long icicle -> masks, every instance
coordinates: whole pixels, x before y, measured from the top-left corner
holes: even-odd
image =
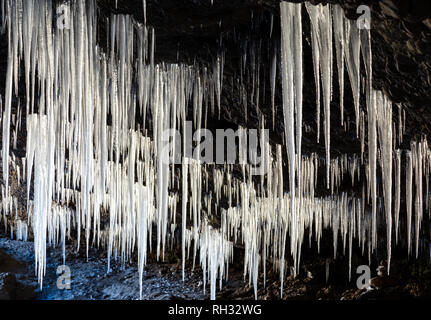
[[[296,247],[296,231],[295,188],[296,159],[295,146],[295,136],[294,113],[295,113],[294,102],[295,91],[294,84],[294,67],[293,63],[294,59],[291,45],[293,42],[293,32],[294,28],[293,21],[294,8],[295,4],[284,2],[280,2],[281,28],[282,32],[281,41],[281,55],[282,77],[283,99],[283,107],[285,134],[289,166],[289,174],[291,202],[290,211],[291,226],[290,233],[291,239],[290,243],[291,251]],[[283,289],[284,259],[284,254],[283,252],[281,263],[281,293]],[[285,243],[286,235],[284,235],[282,245],[284,249]],[[294,254],[294,259],[297,254]],[[283,232],[286,234],[287,230]]]

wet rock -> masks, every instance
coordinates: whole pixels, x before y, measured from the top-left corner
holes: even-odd
[[[407,299],[412,297],[399,287],[389,287],[391,288],[387,288],[380,290],[369,290],[364,292],[356,298],[358,299],[356,300],[402,300]]]
[[[317,299],[321,299],[324,300],[329,299],[333,299],[334,297],[334,291],[332,286],[330,286],[322,288],[317,292],[316,297]]]
[[[359,299],[357,298],[368,291],[365,289],[349,289],[342,293],[341,300],[356,300]]]
[[[389,17],[395,18],[399,18],[399,11],[398,6],[393,2],[395,1],[388,0],[384,0],[379,2],[380,9],[382,14]]]
[[[412,296],[420,296],[423,290],[422,290],[420,285],[417,283],[408,283],[404,288],[405,291]]]
[[[371,279],[370,278],[370,283],[371,287],[378,289],[382,289],[386,288],[393,287],[397,286],[399,283],[395,278],[388,276],[383,276],[379,277],[375,277]]]
[[[168,270],[166,269],[168,268],[162,267],[158,270],[158,272],[159,276],[163,276],[166,275]]]
[[[25,264],[16,260],[10,255],[0,249],[0,272],[17,272],[21,271],[25,269]]]
[[[422,23],[427,27],[430,29],[431,29],[431,18],[429,18],[422,21]]]

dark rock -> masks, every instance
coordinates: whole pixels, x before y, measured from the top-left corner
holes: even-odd
[[[0,273],[0,300],[11,300],[15,298],[17,286],[16,276],[12,273]]]
[[[379,277],[375,277],[371,279],[370,278],[370,283],[371,287],[378,289],[382,289],[386,288],[393,287],[397,286],[399,283],[395,278],[388,276],[383,276]]]
[[[379,1],[379,4],[382,14],[386,16],[398,19],[399,17],[399,10],[397,6],[395,5],[394,1],[388,0],[382,0],[384,1]]]
[[[430,29],[431,29],[431,18],[429,18],[422,21],[422,23],[427,27]]]

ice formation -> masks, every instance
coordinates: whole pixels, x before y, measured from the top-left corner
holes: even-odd
[[[281,2],[281,43],[264,52],[261,45],[248,39],[239,39],[241,49],[240,74],[230,80],[224,73],[225,51],[218,52],[212,66],[155,63],[155,33],[145,20],[143,25],[127,15],[111,15],[108,25],[108,42],[106,50],[97,45],[97,9],[95,1],[73,0],[70,4],[70,28],[54,28],[47,22],[54,18],[51,0],[4,0],[2,4],[2,29],[8,35],[8,55],[5,96],[1,103],[3,177],[1,215],[7,230],[9,218],[15,216],[9,230],[18,239],[27,240],[28,230],[33,229],[36,271],[41,287],[46,267],[46,244],[62,245],[65,261],[65,245],[72,229],[77,231],[78,251],[81,236],[87,251],[91,246],[107,248],[108,272],[114,259],[125,265],[136,249],[141,290],[148,253],[155,251],[158,259],[163,259],[179,232],[182,255],[182,276],[185,281],[186,259],[201,263],[205,287],[210,282],[210,298],[215,300],[217,283],[227,279],[235,245],[241,244],[244,249],[244,276],[257,295],[259,273],[263,272],[266,281],[266,261],[270,261],[280,273],[281,293],[287,271],[298,274],[304,242],[311,246],[314,239],[319,251],[324,228],[333,232],[333,257],[348,252],[350,280],[352,269],[352,250],[356,242],[369,260],[377,248],[379,227],[385,226],[389,273],[393,230],[396,244],[405,236],[410,256],[414,239],[415,256],[419,257],[424,207],[428,208],[428,181],[431,165],[431,153],[425,137],[411,143],[410,150],[393,149],[402,141],[405,130],[405,112],[398,107],[398,128],[392,120],[392,104],[386,96],[372,87],[371,35],[369,30],[359,30],[354,21],[348,21],[339,5],[305,5],[311,21],[311,41],[316,91],[317,141],[320,135],[320,90],[323,98],[325,158],[316,154],[302,155],[303,59],[302,4]],[[191,154],[187,140],[187,121],[193,119],[193,128],[206,127],[209,115],[220,117],[226,87],[222,81],[230,81],[246,114],[248,106],[253,105],[259,117],[259,137],[256,141],[267,171],[256,184],[252,178],[252,164],[240,162],[241,178],[234,174],[234,166],[230,164],[219,166],[205,163]],[[346,126],[344,119],[344,68],[346,64],[353,93],[357,136],[361,138],[361,154],[330,156],[330,115],[332,98],[333,59],[337,65],[342,125]],[[272,145],[264,140],[265,117],[259,108],[265,100],[264,80],[269,81],[273,128],[275,123],[277,74],[279,63],[283,102],[284,145]],[[16,196],[9,191],[10,171],[16,172],[17,183],[26,187],[28,220],[20,220]],[[9,149],[22,129],[27,135],[26,156],[18,160]],[[184,140],[166,144],[165,129],[179,129],[183,134]],[[347,178],[363,192],[349,194],[340,190],[341,182]],[[401,212],[401,177],[406,174],[406,218]],[[314,188],[325,182],[329,195],[317,198]],[[182,152],[181,166],[168,165],[164,160],[175,157]],[[364,88],[360,83],[361,51],[366,75]],[[283,181],[285,155],[287,149],[289,183]],[[271,67],[261,68],[262,56],[268,52]],[[325,166],[325,181],[318,181],[319,166]],[[361,89],[365,94],[366,110],[360,110]],[[212,217],[220,218],[220,229],[211,224]],[[20,80],[25,81],[25,92],[18,92]],[[293,265],[287,265],[287,253],[290,249]],[[13,96],[26,98],[15,103]],[[407,230],[400,229],[404,218]],[[25,116],[26,129],[20,125]],[[325,273],[329,277],[329,259]],[[142,7],[146,16],[146,0]],[[24,77],[19,78],[22,66]]]
[[[306,7],[310,16],[312,31],[311,30],[313,39],[312,44],[313,52],[318,52],[313,54],[314,69],[316,85],[316,95],[319,95],[317,103],[320,104],[320,89],[319,78],[321,81],[321,86],[323,95],[324,115],[324,131],[326,155],[326,180],[327,186],[329,189],[330,169],[330,106],[332,99],[333,56],[333,37],[332,14],[330,5],[324,5],[320,4],[316,6],[306,3]],[[316,108],[320,109],[320,105]],[[318,121],[320,121],[318,115]]]

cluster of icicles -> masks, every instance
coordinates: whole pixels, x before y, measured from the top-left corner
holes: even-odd
[[[156,229],[156,255],[163,260],[167,246],[174,244],[176,230],[181,229],[183,280],[186,259],[192,254],[193,266],[199,252],[204,278],[204,289],[209,279],[211,300],[216,298],[216,282],[227,278],[235,243],[245,246],[244,274],[253,285],[256,298],[259,270],[266,276],[266,261],[270,260],[280,273],[281,293],[287,269],[294,275],[298,273],[304,236],[308,230],[310,247],[313,237],[319,250],[323,229],[332,229],[335,259],[339,234],[351,260],[354,238],[370,259],[377,246],[377,227],[383,223],[387,229],[388,273],[390,262],[393,229],[397,243],[400,238],[400,192],[403,152],[394,148],[402,139],[405,121],[400,107],[398,133],[392,118],[392,103],[380,92],[372,89],[371,42],[369,30],[357,28],[356,23],[345,18],[341,6],[304,4],[311,20],[313,58],[317,98],[317,124],[320,125],[320,98],[322,89],[326,159],[321,159],[315,154],[305,156],[301,154],[303,70],[301,4],[281,3],[281,72],[286,146],[272,146],[260,139],[261,158],[266,159],[267,174],[260,177],[260,184],[252,181],[250,164],[242,164],[242,179],[235,178],[232,164],[221,168],[190,158],[184,158],[180,167],[165,164],[158,155],[164,146],[161,135],[168,128],[185,130],[185,121],[192,117],[195,128],[206,127],[208,114],[220,113],[224,57],[224,52],[219,52],[212,68],[196,65],[154,64],[155,31],[125,15],[112,15],[109,20],[107,41],[110,52],[103,52],[97,45],[97,9],[94,1],[75,0],[71,3],[70,29],[53,28],[47,21],[54,21],[52,0],[4,0],[2,4],[2,30],[8,34],[8,59],[4,108],[2,115],[2,166],[3,170],[2,211],[5,226],[12,220],[11,235],[27,240],[27,226],[32,226],[37,274],[41,287],[46,268],[46,245],[62,244],[65,261],[65,244],[73,229],[77,231],[78,248],[83,231],[87,252],[90,246],[106,247],[109,272],[111,259],[120,259],[123,264],[137,251],[141,290],[143,274],[148,252],[153,250],[152,233]],[[330,104],[332,99],[333,43],[335,47],[340,93],[340,109],[343,120],[344,65],[347,65],[354,98],[357,134],[361,141],[361,154],[330,159]],[[411,143],[411,150],[404,152],[406,160],[406,234],[408,253],[412,250],[412,229],[415,236],[415,254],[419,254],[421,225],[423,217],[423,180],[425,176],[425,206],[428,210],[428,179],[431,167],[431,154],[426,139]],[[16,197],[11,195],[9,184],[10,163],[19,185],[26,181],[28,219],[24,221],[19,220]],[[11,132],[15,149],[23,115],[26,120],[26,157],[19,159],[9,153]],[[349,173],[353,185],[360,182],[362,167],[366,178],[360,195],[336,194],[344,175]],[[326,163],[326,184],[332,195],[322,198],[314,197],[319,166]],[[259,57],[253,53],[252,66],[253,89],[249,96],[259,104]],[[366,72],[366,114],[359,108],[361,51]],[[269,77],[274,120],[274,102],[278,49],[275,45]],[[283,168],[283,150],[287,149],[289,193],[284,193]],[[382,169],[383,203],[378,195],[377,162]],[[247,105],[246,91],[241,74],[239,101]],[[221,228],[215,229],[209,222],[213,214],[221,218]],[[18,93],[22,63],[26,92]],[[364,159],[365,145],[365,122],[368,129],[368,159]],[[293,266],[286,267],[286,248],[294,259]],[[17,98],[16,114],[12,114],[12,95]],[[110,217],[108,223],[102,224],[103,215]],[[147,118],[151,118],[151,128],[146,128]],[[227,199],[227,210],[219,203]],[[245,53],[240,66],[248,62]],[[20,96],[25,96],[25,107],[21,104]]]

